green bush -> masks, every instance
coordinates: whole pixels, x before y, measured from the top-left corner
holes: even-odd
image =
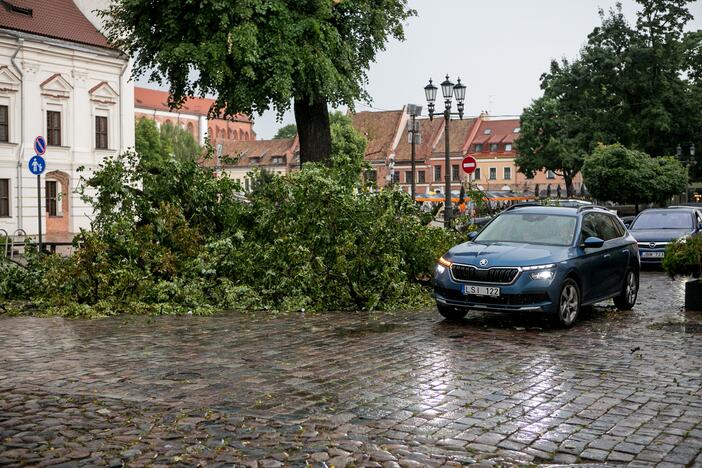
[[[664,270],[672,277],[679,276],[692,276],[699,278],[702,273],[702,238],[698,237],[691,237],[671,243],[667,248],[662,265]]]
[[[303,170],[284,176],[253,173],[255,188],[246,204],[241,201],[238,184],[192,161],[174,158],[160,158],[157,165],[130,152],[107,159],[88,184],[95,192],[86,198],[96,208],[92,231],[82,231],[76,239],[77,250],[70,258],[34,256],[27,270],[0,263],[0,293],[4,299],[30,299],[48,313],[67,316],[100,316],[124,313],[210,313],[215,310],[358,310],[403,309],[427,304],[430,298],[427,286],[436,258],[459,240],[457,233],[424,226],[420,211],[405,192],[391,189],[373,193],[362,188],[359,171],[364,167],[354,158],[336,158],[330,168],[309,164]]]

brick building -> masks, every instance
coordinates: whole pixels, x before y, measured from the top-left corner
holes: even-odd
[[[221,154],[229,156],[232,160],[230,164],[226,159],[217,156],[215,161],[208,164],[215,164],[225,172],[233,179],[240,183],[245,190],[250,190],[250,180],[248,173],[254,169],[259,169],[278,174],[285,174],[299,167],[299,145],[297,137],[288,139],[258,140],[243,141],[227,140],[217,150],[219,154],[221,148]]]
[[[208,135],[213,145],[230,140],[248,141],[257,139],[251,120],[241,113],[231,119],[209,118],[209,112],[215,101],[214,99],[192,97],[186,100],[180,108],[171,110],[168,105],[169,93],[165,91],[136,87],[134,87],[134,105],[136,118],[147,118],[153,120],[159,125],[169,123],[187,130],[203,146],[205,139]]]

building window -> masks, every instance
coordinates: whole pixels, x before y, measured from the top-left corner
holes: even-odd
[[[439,182],[437,181],[441,181],[442,177],[441,178],[442,167],[437,165],[438,166],[434,166],[434,181]]]
[[[503,170],[503,175],[505,180],[510,180],[511,178],[511,167],[504,167]]]
[[[512,151],[512,144],[508,143],[509,144],[505,144],[505,152],[508,152]]]
[[[418,183],[422,184],[426,183],[426,178],[424,169],[420,171],[418,171]]]
[[[484,128],[483,134],[488,135],[489,135],[493,132],[492,131],[490,128],[486,128],[485,130]]]
[[[547,173],[547,179],[555,179],[556,177],[554,172],[550,170],[548,170]]]
[[[45,185],[46,189],[46,210],[49,216],[57,216],[58,212],[58,206],[57,181],[46,181]]]
[[[108,119],[104,116],[95,116],[95,145],[96,149],[108,149],[108,132],[107,125]]]
[[[400,172],[398,171],[393,171],[392,174],[392,183],[399,183],[400,181]]]
[[[375,170],[366,170],[364,176],[365,181],[367,184],[376,185],[377,183],[377,171]]]
[[[8,106],[0,106],[0,142],[9,142],[9,121]]]
[[[285,164],[284,163],[284,158],[280,156],[276,156],[272,158],[272,164],[279,165]]]
[[[491,143],[490,146],[490,152],[497,152],[499,147],[500,146],[496,143]]]
[[[405,183],[410,184],[412,183],[412,171],[405,171]]]
[[[481,177],[481,170],[480,168],[476,168],[473,174],[474,174],[474,179],[479,180]]]
[[[47,144],[51,146],[61,146],[61,113],[56,111],[47,111]]]
[[[9,206],[9,179],[0,179],[0,217],[10,217]]]
[[[489,179],[492,180],[496,180],[496,168],[492,167],[493,168],[489,168]]]
[[[513,133],[520,133],[520,127],[516,127],[515,129],[514,127]]]
[[[475,144],[474,147],[474,152],[482,152],[483,150],[483,145],[481,144]]]
[[[459,180],[459,165],[452,165],[452,180],[455,181]]]

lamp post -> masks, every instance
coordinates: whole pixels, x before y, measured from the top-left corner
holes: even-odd
[[[416,201],[416,144],[421,143],[421,136],[418,123],[415,118],[421,115],[422,107],[414,104],[408,104],[407,108],[411,119],[410,127],[408,131],[408,135],[411,146],[411,196],[413,201]]]
[[[697,162],[695,158],[695,154],[696,150],[694,143],[689,146],[689,151],[688,156],[683,158],[683,148],[679,143],[676,148],[676,155],[680,162],[686,166],[687,172],[687,176],[685,194],[685,203],[689,203],[689,173],[690,167],[695,166]]]
[[[466,91],[466,86],[462,84],[459,77],[456,85],[452,83],[447,75],[445,81],[441,83],[442,94],[444,98],[444,102],[445,108],[443,114],[445,121],[444,131],[445,145],[445,198],[444,227],[449,228],[452,215],[451,182],[451,169],[450,158],[449,125],[451,116],[457,115],[462,121],[464,109],[464,103]],[[435,102],[438,88],[434,86],[431,78],[428,85],[424,88],[425,92],[425,96],[428,104],[429,119],[433,120],[435,106]],[[458,113],[451,113],[452,101],[452,96],[456,99]]]

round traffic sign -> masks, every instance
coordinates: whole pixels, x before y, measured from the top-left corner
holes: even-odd
[[[45,153],[46,149],[46,142],[43,136],[40,135],[35,138],[34,145],[34,149],[36,154],[38,155],[42,155]]]
[[[45,159],[37,154],[30,159],[28,164],[30,172],[35,175],[39,175],[43,173],[46,167]]]
[[[477,160],[472,156],[468,155],[463,159],[462,164],[462,168],[465,173],[470,174],[474,172],[476,170],[477,166]]]

